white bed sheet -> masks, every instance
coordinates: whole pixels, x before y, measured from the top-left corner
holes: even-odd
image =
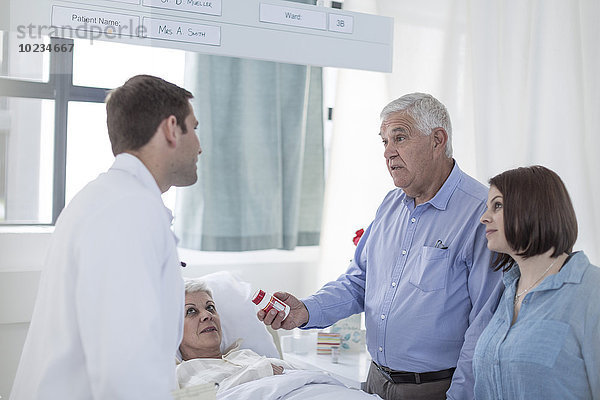
[[[292,370],[280,375],[271,376],[242,384],[218,393],[217,400],[274,400],[281,399],[289,400],[320,399],[326,400],[342,398],[346,400],[375,400],[381,398],[376,395],[371,395],[359,390],[346,387],[340,381],[321,371]]]

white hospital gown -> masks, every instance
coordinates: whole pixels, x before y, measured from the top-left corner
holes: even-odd
[[[177,366],[177,377],[179,382],[180,388],[184,388],[201,384],[212,383],[219,383],[219,392],[235,386],[254,380],[273,375],[272,364],[284,367],[284,369],[294,369],[291,365],[281,360],[262,356],[249,349],[240,349],[236,346],[220,358],[200,358],[184,361]]]

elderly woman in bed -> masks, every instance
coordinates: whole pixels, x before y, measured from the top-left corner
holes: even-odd
[[[206,383],[214,382],[219,384],[219,391],[247,382],[269,376],[283,374],[284,367],[291,368],[288,364],[281,360],[263,357],[248,349],[238,349],[240,339],[223,354],[220,349],[222,335],[219,315],[210,291],[204,282],[197,280],[188,280],[185,284],[185,311],[183,340],[180,345],[180,350],[183,362],[177,366],[177,375],[180,387],[186,387]]]

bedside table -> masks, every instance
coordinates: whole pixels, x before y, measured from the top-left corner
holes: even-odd
[[[312,331],[304,334],[309,337],[309,339],[312,344],[308,349],[308,353],[303,354],[299,354],[292,351],[283,351],[283,360],[291,363],[299,368],[310,370],[323,370],[329,373],[347,386],[360,389],[361,382],[365,382],[371,362],[371,358],[365,347],[361,352],[349,352],[341,351],[339,356],[338,363],[333,363],[330,355],[317,355],[316,348],[317,333]]]

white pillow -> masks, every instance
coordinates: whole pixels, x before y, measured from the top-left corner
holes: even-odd
[[[279,354],[273,340],[273,336],[268,332],[264,323],[258,320],[256,316],[257,309],[250,299],[253,293],[250,284],[241,280],[229,271],[221,271],[195,278],[204,281],[212,292],[216,307],[221,320],[222,334],[221,350],[223,351],[230,346],[239,338],[243,339],[240,348],[250,349],[263,356],[274,358],[279,358]]]

